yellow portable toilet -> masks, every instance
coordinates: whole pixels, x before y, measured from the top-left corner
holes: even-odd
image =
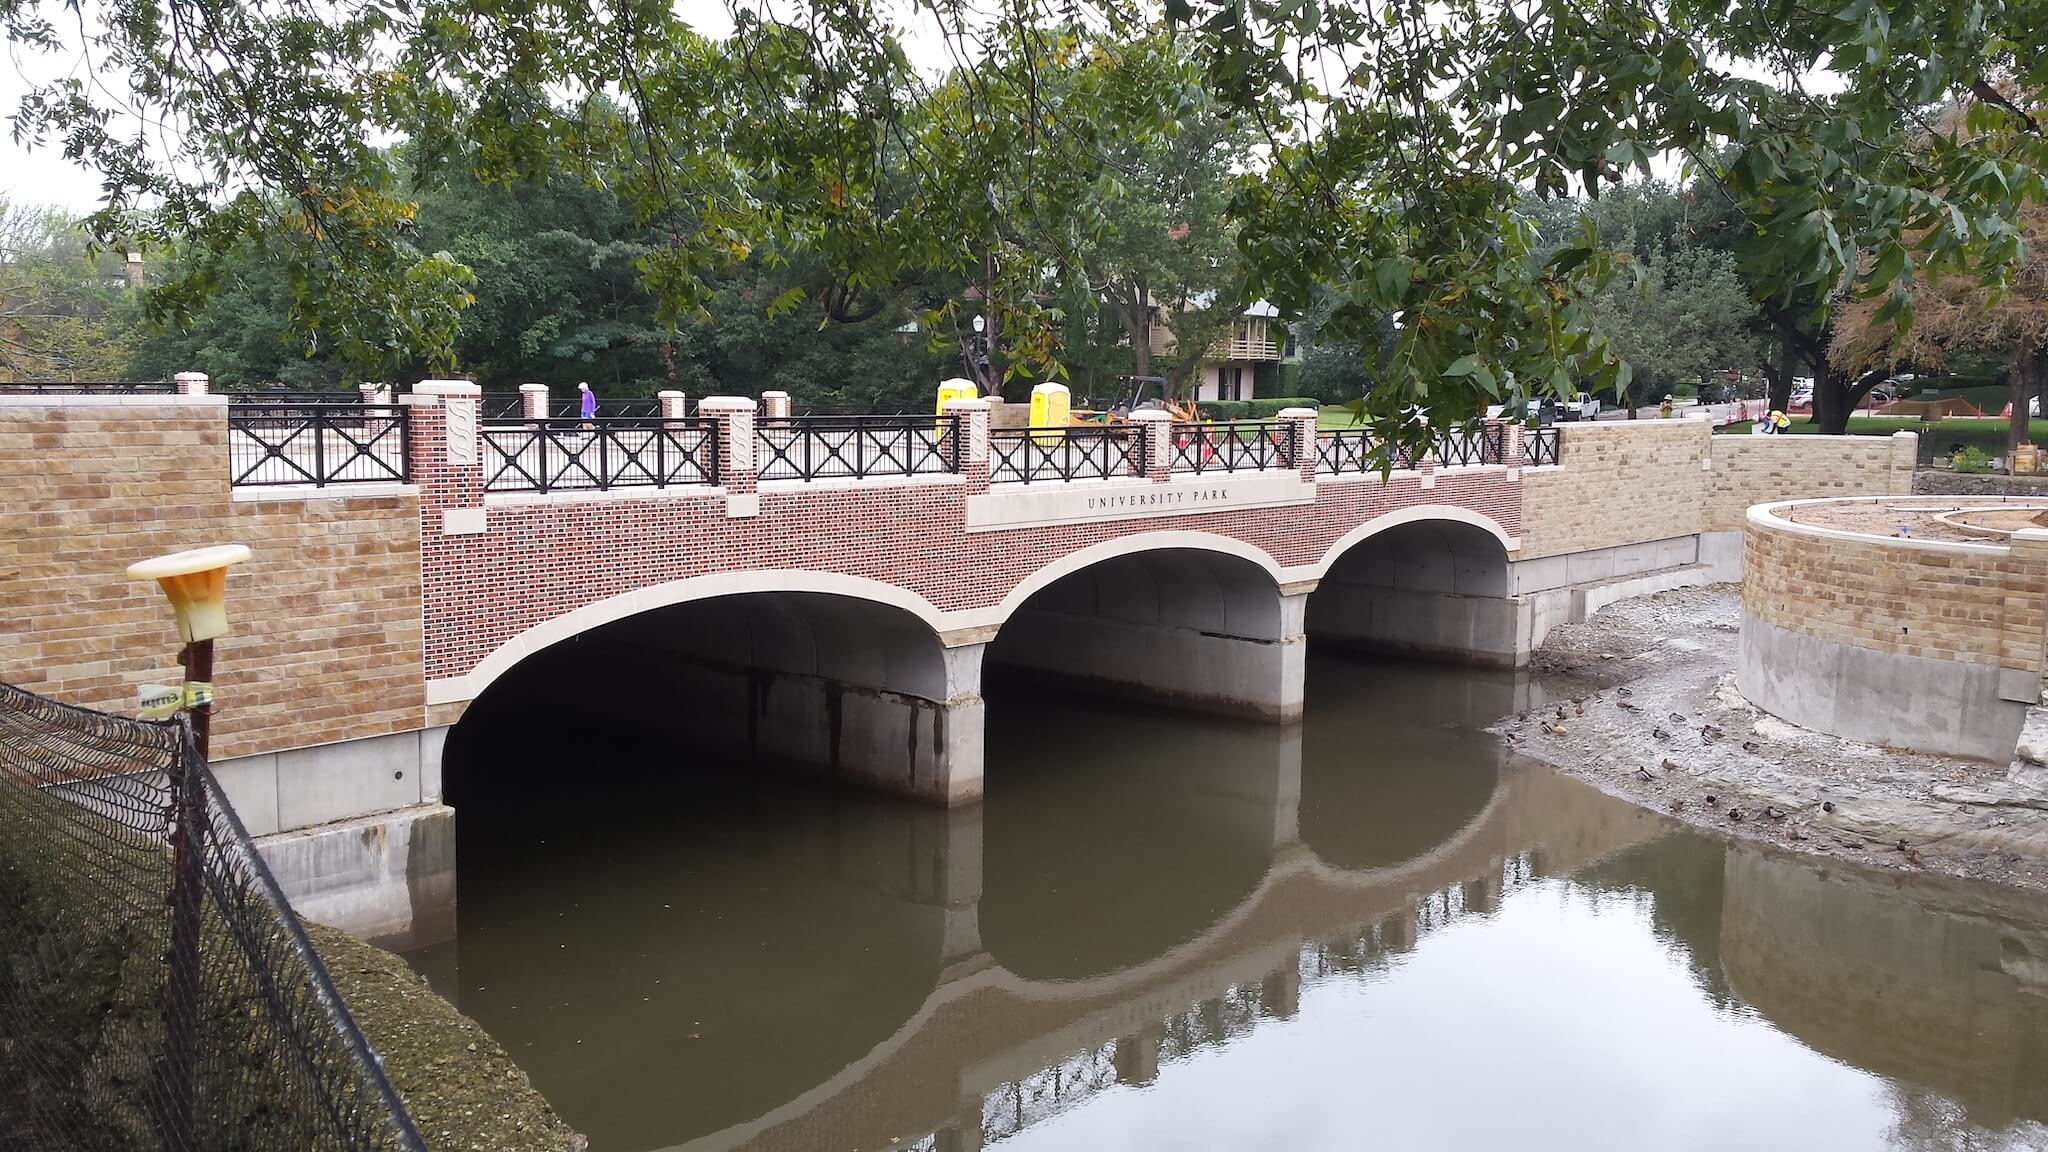
[[[952,400],[970,400],[979,398],[979,389],[973,382],[964,378],[951,378],[941,382],[937,388],[935,411],[937,415],[943,416],[946,404]],[[943,434],[944,426],[941,422],[936,428]]]
[[[1057,443],[1064,435],[1064,430],[1070,422],[1070,391],[1067,386],[1053,382],[1045,382],[1034,387],[1031,398],[1030,423],[1032,428],[1052,430],[1034,434],[1033,439],[1042,444]]]

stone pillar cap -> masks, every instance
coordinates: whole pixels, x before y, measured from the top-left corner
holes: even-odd
[[[1276,419],[1301,419],[1306,418],[1313,419],[1318,417],[1318,410],[1304,407],[1294,407],[1281,410],[1276,414]]]
[[[1162,409],[1141,409],[1130,412],[1128,419],[1132,420],[1155,421],[1172,421],[1172,413]]]
[[[697,406],[700,412],[729,412],[752,411],[757,408],[757,401],[749,397],[721,396],[708,396],[700,399]]]
[[[788,392],[781,390],[767,390],[762,393],[763,398],[773,397],[784,398],[789,396]]]
[[[540,383],[533,383],[529,382],[520,384],[518,389],[522,392],[544,392],[548,391],[548,386]]]
[[[678,390],[662,390],[657,393],[657,398],[681,398],[685,396],[685,392]]]
[[[209,378],[207,373],[192,371],[181,372],[175,373],[173,379],[177,381],[194,380],[204,380]]]
[[[987,411],[990,407],[989,401],[982,399],[962,399],[948,399],[942,406],[944,411],[961,411],[965,412],[980,411]]]
[[[479,385],[471,381],[463,380],[425,380],[414,385],[412,391],[417,394],[453,396],[480,396],[481,390]]]

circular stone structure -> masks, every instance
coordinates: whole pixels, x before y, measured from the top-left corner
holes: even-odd
[[[1878,497],[1778,502],[1749,508],[1744,531],[1743,609],[1738,684],[1749,701],[1789,722],[1844,738],[1924,752],[2005,762],[2012,756],[2027,709],[2039,701],[2048,615],[2048,530],[2006,523],[2048,509],[2048,501],[1997,502],[1949,497]]]

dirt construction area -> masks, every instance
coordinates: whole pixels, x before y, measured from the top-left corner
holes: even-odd
[[[1613,604],[1583,623],[1555,629],[1533,659],[1532,672],[1586,686],[1566,701],[1506,719],[1494,729],[1517,753],[1550,764],[1607,791],[1697,825],[1806,852],[1880,866],[1936,871],[2048,892],[2048,771],[1918,754],[1846,741],[1784,723],[1740,696],[1735,684],[1740,624],[1740,588],[1731,584],[1673,591]]]

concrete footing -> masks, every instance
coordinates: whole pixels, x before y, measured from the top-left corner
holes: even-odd
[[[259,838],[256,846],[289,902],[300,916],[398,951],[454,939],[456,904],[455,811],[437,802]]]
[[[1847,739],[1922,752],[2005,762],[2011,760],[2031,701],[2039,695],[2039,674],[2028,671],[1861,648],[1780,628],[1743,612],[1737,685],[1750,702],[1793,724]]]

